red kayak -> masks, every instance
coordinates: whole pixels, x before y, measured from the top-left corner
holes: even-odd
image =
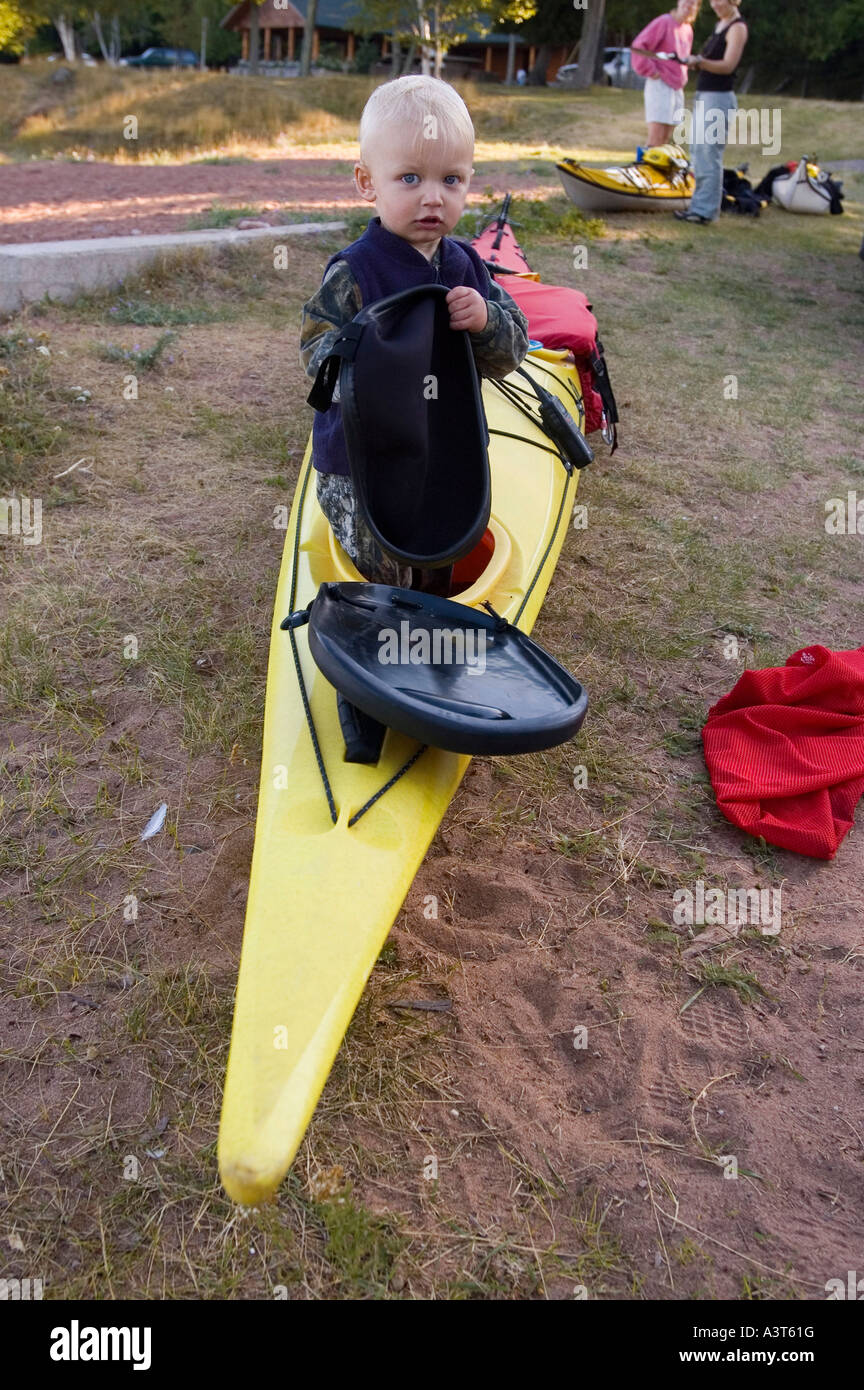
[[[598,325],[587,297],[575,288],[543,284],[531,269],[507,218],[510,200],[508,195],[496,220],[488,225],[471,243],[488,267],[526,315],[531,336],[549,348],[568,350],[573,354],[581,384],[586,415],[585,434],[601,429],[613,451],[617,445],[617,410],[598,334]]]

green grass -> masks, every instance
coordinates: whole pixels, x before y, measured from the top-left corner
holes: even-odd
[[[749,1004],[755,1003],[767,993],[755,975],[739,966],[712,962],[703,962],[693,976],[700,982],[700,988],[684,1003],[679,1012],[683,1013],[692,1006],[705,990],[711,988],[727,987],[735,991],[742,1003]]]
[[[34,456],[42,460],[58,457],[66,441],[66,412],[59,408],[61,395],[52,385],[48,359],[40,349],[50,352],[47,334],[14,324],[9,330],[0,333],[0,491],[32,481],[29,460]]]
[[[144,296],[132,298],[116,293],[104,297],[106,322],[142,326],[176,327],[183,325],[212,322],[221,316],[218,311],[203,306],[191,304],[181,306],[161,302],[146,297],[150,292],[146,291]],[[105,302],[109,297],[114,301],[108,306]],[[96,308],[96,302],[91,301],[92,307]]]
[[[177,335],[172,329],[161,334],[149,348],[143,348],[136,344],[131,348],[124,348],[114,344],[100,343],[97,348],[98,355],[105,361],[127,364],[143,370],[152,370],[159,364],[168,345],[176,340]],[[169,354],[167,361],[173,361],[173,356]]]
[[[241,219],[255,218],[260,216],[261,209],[249,205],[233,207],[227,207],[214,202],[211,208],[189,218],[187,225],[190,230],[214,228],[218,229],[232,226]]]
[[[528,238],[554,235],[574,242],[595,239],[603,234],[604,224],[600,218],[588,218],[563,196],[544,198],[517,197],[512,198],[510,215],[519,237],[523,243]],[[472,238],[501,210],[501,199],[491,194],[491,188],[480,205],[473,205],[464,215],[454,232],[457,237]]]
[[[397,1257],[406,1244],[398,1235],[393,1223],[377,1217],[347,1197],[320,1204],[319,1217],[326,1233],[326,1252],[341,1298],[359,1298],[380,1295],[389,1282]]]

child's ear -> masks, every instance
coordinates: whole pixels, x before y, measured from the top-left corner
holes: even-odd
[[[367,201],[374,202],[377,196],[372,183],[372,175],[367,166],[359,162],[354,165],[354,185],[361,197]]]

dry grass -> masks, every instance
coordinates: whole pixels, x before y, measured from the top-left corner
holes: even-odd
[[[377,80],[350,75],[297,79],[241,78],[215,73],[136,72],[105,68],[77,70],[74,85],[59,87],[52,82],[53,68],[44,62],[4,69],[4,102],[0,117],[0,159],[60,156],[81,159],[89,154],[123,161],[150,162],[190,158],[224,161],[262,158],[307,147],[329,158],[350,160],[354,153],[359,115]],[[587,93],[561,90],[479,88],[470,84],[456,84],[469,105],[477,133],[477,173],[503,162],[548,168],[548,162],[567,154],[590,160],[629,158],[644,135],[642,93],[600,88]],[[861,154],[859,104],[748,96],[745,105],[781,112],[784,159],[814,152],[824,161]],[[750,150],[731,150],[734,159],[749,158],[755,171],[777,161]],[[138,118],[137,139],[124,138],[124,121],[129,115]]]

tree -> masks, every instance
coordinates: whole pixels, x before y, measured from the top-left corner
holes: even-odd
[[[0,0],[0,51],[18,55],[23,52],[28,41],[35,33],[36,23],[33,17],[23,13],[20,5],[11,0]]]
[[[421,59],[421,73],[426,76],[431,75],[431,68],[435,58],[435,50],[433,49],[429,14],[431,6],[424,0],[416,0],[417,14],[416,31],[420,47]],[[436,17],[436,25],[440,24],[440,6],[435,6],[438,13]],[[439,45],[439,56],[441,50]]]
[[[213,64],[222,64],[239,54],[239,37],[236,32],[224,30],[219,26],[230,6],[230,0],[174,0],[170,4],[162,0],[161,9],[163,15],[162,36],[168,44],[198,51],[202,35],[202,22],[207,22],[207,61]],[[119,0],[125,8],[129,0]]]
[[[100,0],[99,8],[90,11],[90,21],[98,44],[104,60],[111,65],[116,64],[120,57],[120,19],[123,8],[122,0]],[[109,36],[107,43],[103,24],[106,19],[109,26]]]
[[[76,22],[87,17],[84,6],[67,0],[15,0],[14,8],[34,25],[51,22],[59,36],[65,59],[72,64],[77,60]]]
[[[528,75],[529,85],[545,85],[547,68],[554,48],[574,43],[579,33],[581,14],[574,8],[573,0],[542,0],[538,6],[530,6],[534,13],[520,18],[506,14],[505,23],[515,24],[522,39],[537,49],[534,65]]]
[[[399,53],[403,45],[408,45],[408,57],[402,72],[409,72],[416,50],[421,50],[421,71],[440,77],[447,52],[452,47],[465,41],[471,32],[487,33],[505,23],[513,27],[536,13],[537,0],[486,0],[478,5],[477,0],[406,0],[360,0],[355,22],[362,32],[390,34],[394,47],[393,72],[398,75]]]
[[[435,75],[440,77],[443,60],[449,48],[466,41],[470,33],[486,34],[504,24],[513,27],[534,15],[538,8],[536,0],[486,0],[478,6],[476,0],[440,0],[432,5],[424,5],[427,12],[432,9],[435,17],[434,44]]]
[[[537,15],[538,5],[534,0],[510,0],[500,7],[495,19],[494,30],[499,33],[507,33],[509,39],[505,81],[508,85],[513,83],[515,75],[515,58],[516,38],[515,29],[531,20]]]
[[[309,76],[311,68],[314,34],[317,17],[317,0],[307,0],[306,9],[306,16],[301,50],[300,69],[300,76]]]
[[[251,75],[257,75],[259,67],[260,45],[260,6],[265,0],[251,0],[249,12],[250,27],[249,32],[249,70]]]
[[[606,0],[606,27],[612,43],[626,45],[636,34],[665,9],[670,10],[674,7],[671,0],[666,5],[655,0]],[[711,16],[712,24],[717,21]]]
[[[391,68],[393,77],[407,74],[411,69],[416,54],[418,38],[418,13],[417,0],[359,0],[352,22],[360,33],[369,35],[382,34],[389,36],[391,45]],[[405,55],[403,63],[403,48]]]
[[[575,76],[574,86],[578,89],[585,89],[591,86],[596,79],[598,67],[602,58],[605,30],[605,16],[606,0],[592,0],[587,9],[585,10],[579,47],[579,60]]]

